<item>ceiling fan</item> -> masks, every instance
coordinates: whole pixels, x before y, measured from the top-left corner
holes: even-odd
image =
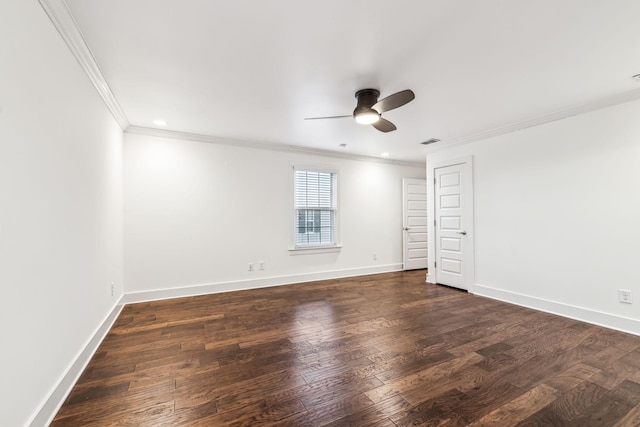
[[[304,118],[307,120],[330,119],[352,117],[360,124],[371,124],[373,127],[382,132],[390,132],[397,129],[393,123],[381,117],[382,113],[402,106],[413,100],[415,96],[414,92],[408,89],[392,94],[381,100],[378,100],[380,93],[377,89],[364,89],[356,91],[355,95],[358,104],[351,115]]]

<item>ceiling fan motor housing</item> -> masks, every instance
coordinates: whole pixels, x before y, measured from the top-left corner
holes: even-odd
[[[380,92],[375,89],[363,89],[356,92],[355,96],[357,99],[357,105],[353,112],[353,116],[356,117],[359,113],[363,112],[367,112],[371,111],[371,107],[377,103]],[[380,113],[376,111],[376,113]]]

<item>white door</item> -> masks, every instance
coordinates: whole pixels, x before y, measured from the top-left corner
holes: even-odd
[[[423,269],[427,268],[427,221],[426,180],[422,179],[403,179],[403,270]]]
[[[469,162],[434,169],[435,252],[436,282],[462,289],[469,290],[470,283],[473,279],[472,274],[473,269],[472,210],[470,170]]]

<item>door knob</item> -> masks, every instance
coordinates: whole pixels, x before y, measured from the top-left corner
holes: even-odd
[[[468,233],[465,231],[461,231],[457,232],[457,234],[465,235]]]
[[[408,227],[403,227],[403,230],[406,231],[407,231],[411,229]]]

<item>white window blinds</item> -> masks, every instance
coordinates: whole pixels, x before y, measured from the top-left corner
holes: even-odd
[[[336,244],[336,191],[337,177],[335,172],[329,172],[295,170],[295,208],[296,212],[295,237],[295,247],[303,247],[332,246]]]

